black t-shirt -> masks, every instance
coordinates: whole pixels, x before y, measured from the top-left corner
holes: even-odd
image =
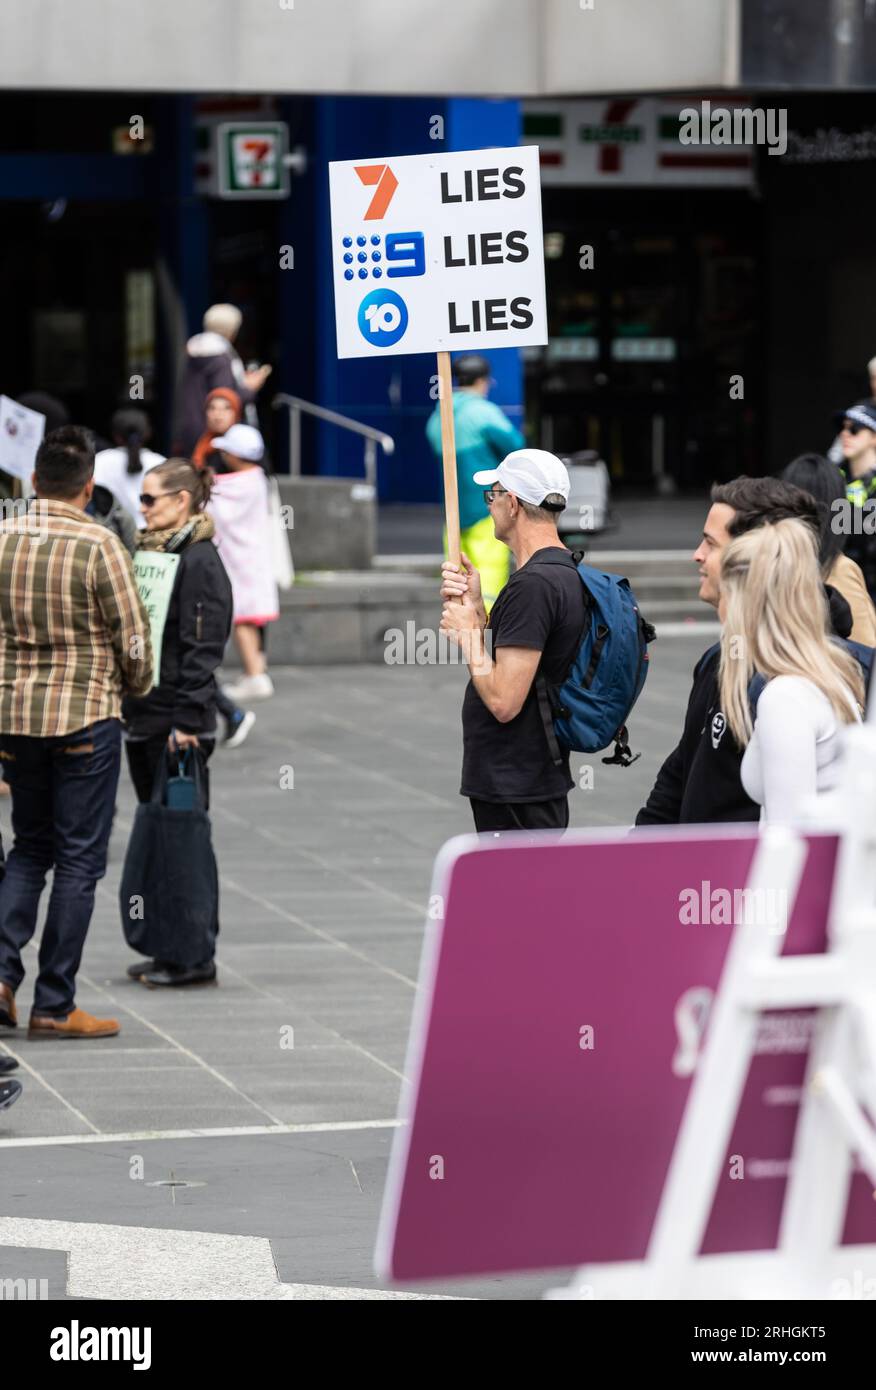
[[[552,762],[534,683],[518,716],[503,724],[490,713],[470,680],[466,690],[462,709],[463,743],[462,795],[496,803],[540,802],[565,795],[573,785],[567,754],[559,767]],[[559,684],[566,678],[581,641],[587,609],[585,592],[571,553],[564,547],[549,547],[536,552],[521,568],[513,573],[492,608],[488,624],[494,657],[501,646],[529,648],[543,652],[539,670],[550,684]]]

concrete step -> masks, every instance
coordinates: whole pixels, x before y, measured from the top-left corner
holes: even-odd
[[[650,608],[655,601],[675,600],[695,607],[698,603],[699,578],[688,551],[596,551],[590,558],[595,567],[613,573],[623,574],[629,579],[643,608]],[[440,569],[442,555],[376,556],[374,574],[384,580],[392,575],[419,576],[434,583]]]
[[[695,576],[696,568],[691,559],[691,550],[594,550],[586,557],[596,568],[625,575],[689,573]],[[374,570],[381,573],[433,574],[439,571],[444,557],[440,552],[430,553],[382,554],[375,555],[373,563]]]
[[[428,634],[437,634],[441,608],[434,567],[428,572],[414,572],[390,565],[367,570],[298,572],[294,586],[281,594],[280,619],[270,627],[267,650],[271,663],[310,665],[384,661],[401,639],[407,648],[429,649]],[[657,627],[658,633],[703,635],[704,641],[712,640],[713,615],[696,597],[695,571],[675,573],[672,567],[678,558],[644,568],[634,583],[645,616]],[[229,648],[229,666],[235,663]]]

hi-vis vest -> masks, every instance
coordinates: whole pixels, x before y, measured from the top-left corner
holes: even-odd
[[[863,507],[868,500],[876,495],[876,472],[872,471],[858,479],[851,479],[844,473],[847,500],[854,506]]]

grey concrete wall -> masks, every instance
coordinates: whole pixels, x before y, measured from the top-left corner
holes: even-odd
[[[365,570],[370,568],[375,550],[376,534],[376,502],[373,489],[360,480],[325,477],[290,478],[278,475],[282,504],[292,506],[292,525],[289,535],[294,563],[297,571],[326,569],[339,570]]]
[[[290,590],[281,595],[280,618],[269,627],[267,649],[270,665],[313,665],[355,663],[384,663],[390,641],[395,641],[394,652],[402,657],[400,664],[423,664],[424,644],[435,641],[441,614],[438,577],[398,576],[360,574],[319,583],[318,576],[306,575]],[[229,670],[240,666],[234,643],[229,643],[223,665]],[[398,633],[394,640],[386,634]],[[421,659],[417,660],[418,641]]]

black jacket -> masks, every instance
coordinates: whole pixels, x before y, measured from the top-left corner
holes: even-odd
[[[205,404],[207,395],[214,389],[227,388],[236,391],[244,406],[255,400],[255,394],[242,380],[243,366],[231,344],[212,331],[194,335],[187,343],[185,369],[181,384],[174,438],[174,449],[187,458],[205,429]]]
[[[696,664],[681,740],[662,766],[646,803],[636,817],[636,825],[758,821],[761,807],[749,798],[742,787],[740,769],[743,751],[735,741],[719,705],[718,674],[720,649],[710,648]]]
[[[232,593],[229,578],[214,543],[210,539],[191,541],[181,552],[163,635],[160,668],[160,682],[145,697],[124,699],[122,712],[129,732],[136,737],[169,733],[172,728],[195,734],[212,735],[216,726],[216,672],[232,627]]]
[[[662,766],[646,803],[636,817],[635,825],[758,821],[761,807],[749,798],[742,785],[740,768],[743,752],[732,735],[720,706],[718,679],[720,648],[717,644],[705,653],[694,668],[693,679],[681,740]],[[825,586],[833,629],[837,636],[848,638],[852,626],[851,611],[845,599],[832,586]]]

